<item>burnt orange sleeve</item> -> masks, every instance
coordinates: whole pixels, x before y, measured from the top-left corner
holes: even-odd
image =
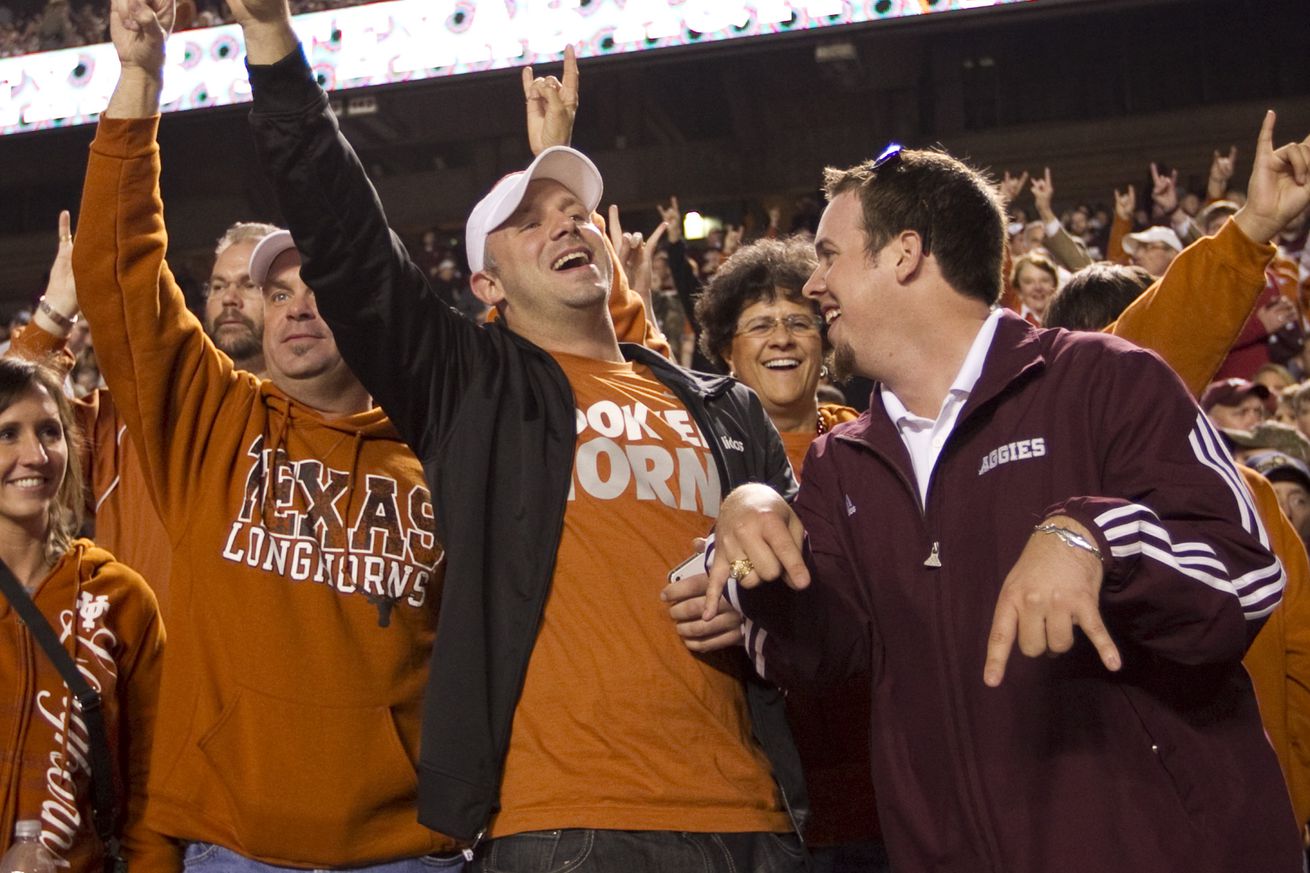
[[[45,363],[52,368],[63,378],[67,378],[76,362],[73,356],[68,350],[66,338],[57,337],[31,322],[12,333],[11,344],[5,356],[14,356],[27,360]]]
[[[1281,609],[1285,616],[1287,731],[1290,748],[1288,757],[1284,764],[1293,806],[1299,823],[1310,821],[1310,566],[1305,547],[1284,515],[1279,530],[1271,531],[1276,551],[1283,559],[1287,582]]]
[[[1253,642],[1243,662],[1255,686],[1262,719],[1286,780],[1298,824],[1310,821],[1310,561],[1300,537],[1281,509],[1274,489],[1265,478],[1245,467],[1239,467],[1270,538],[1271,548],[1281,561],[1287,578],[1283,599]]]
[[[1231,219],[1215,236],[1199,239],[1176,257],[1165,274],[1132,303],[1106,331],[1157,353],[1175,370],[1195,396],[1199,396],[1221,366],[1253,310],[1265,284],[1265,269],[1274,253],[1274,246],[1252,242]]]
[[[1106,259],[1116,264],[1127,265],[1131,263],[1131,259],[1122,244],[1124,239],[1132,230],[1132,221],[1128,219],[1121,219],[1116,214],[1112,222],[1107,244]]]
[[[618,341],[639,344],[671,360],[672,350],[663,334],[654,324],[641,297],[629,285],[605,227],[604,218],[597,213],[593,213],[593,219],[601,229],[607,251],[614,268],[609,301],[609,309]]]
[[[172,535],[185,522],[202,457],[214,431],[223,431],[223,421],[245,421],[246,411],[227,405],[228,397],[242,376],[212,344],[188,307],[164,259],[167,242],[158,183],[160,163],[155,139],[159,117],[148,119],[101,118],[91,149],[79,217],[79,234],[73,257],[80,306],[96,336],[97,358],[119,414],[135,440],[160,517]],[[250,388],[248,406],[257,393]]]

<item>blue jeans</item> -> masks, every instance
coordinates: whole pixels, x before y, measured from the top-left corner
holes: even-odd
[[[193,842],[186,845],[183,862],[184,873],[303,873],[292,868],[279,867],[251,859],[223,847],[209,843]],[[463,871],[465,867],[463,855],[458,853],[451,856],[425,856],[401,859],[363,867],[331,869],[347,869],[361,873],[434,873],[438,871]]]
[[[522,833],[494,839],[480,847],[472,866],[473,873],[803,873],[807,868],[807,856],[798,838],[792,833],[707,833],[568,829]]]

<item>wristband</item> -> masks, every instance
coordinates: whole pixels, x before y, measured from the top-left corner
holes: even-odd
[[[43,298],[38,301],[38,307],[39,311],[46,315],[53,323],[66,330],[71,330],[77,321],[79,316],[75,314],[70,317],[58,311]]]

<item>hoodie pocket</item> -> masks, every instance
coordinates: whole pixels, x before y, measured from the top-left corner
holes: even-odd
[[[388,707],[323,707],[264,696],[249,689],[239,689],[198,744],[227,793],[235,833],[242,853],[272,862],[314,866],[346,866],[400,857],[423,835],[416,823],[417,781],[415,767],[403,747]],[[415,848],[418,854],[428,850],[421,841]]]

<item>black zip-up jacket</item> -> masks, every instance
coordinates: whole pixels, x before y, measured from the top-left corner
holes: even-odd
[[[419,820],[432,829],[465,841],[477,840],[496,808],[512,720],[555,566],[575,448],[575,402],[564,372],[546,352],[501,326],[472,325],[438,299],[387,224],[380,202],[299,50],[274,65],[249,67],[255,106],[251,118],[256,144],[302,258],[301,271],[349,366],[384,409],[424,466],[448,563],[425,706],[419,772]],[[755,394],[732,380],[685,371],[645,348],[624,344],[624,357],[646,365],[687,407],[710,444],[724,492],[747,481],[763,481],[789,497],[795,487],[783,446]],[[753,729],[769,761],[797,829],[806,814],[800,767],[777,688],[753,677],[746,688]]]

